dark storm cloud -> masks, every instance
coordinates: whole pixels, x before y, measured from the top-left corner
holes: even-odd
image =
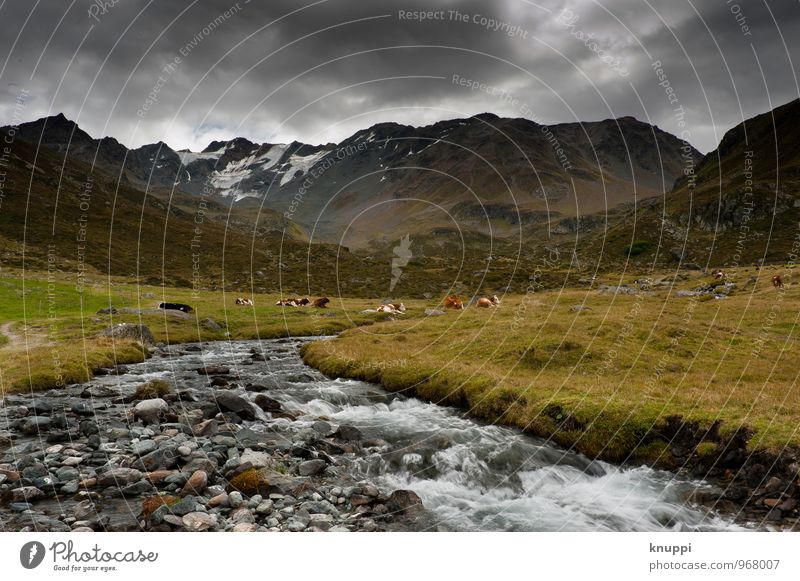
[[[799,96],[791,60],[799,58],[796,38],[800,8],[793,2],[748,3],[719,0],[669,3],[614,1],[395,1],[325,0],[316,2],[235,0],[152,2],[139,0],[45,1],[5,3],[0,11],[0,114],[6,123],[19,108],[16,95],[28,95],[22,118],[30,119],[62,111],[93,135],[113,135],[128,146],[163,140],[175,147],[203,148],[210,140],[242,135],[256,141],[335,141],[380,120],[416,124],[488,111],[550,123],[634,115],[679,135],[683,131],[703,151],[714,148],[724,131],[743,119]],[[422,22],[399,14],[433,10],[441,18]],[[486,86],[471,89],[453,81],[454,75]],[[687,126],[681,127],[674,110],[682,105]],[[660,60],[663,72],[660,80],[652,64]]]

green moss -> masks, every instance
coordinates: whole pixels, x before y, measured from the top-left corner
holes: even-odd
[[[633,451],[633,457],[636,461],[641,462],[649,466],[654,466],[675,467],[675,461],[670,449],[669,443],[657,440],[638,447]]]
[[[263,471],[255,468],[250,468],[231,478],[227,488],[228,492],[236,490],[247,496],[253,496],[257,494],[265,495],[268,494],[269,482]]]
[[[169,495],[158,495],[156,496],[151,496],[143,499],[142,504],[141,517],[146,520],[162,505],[173,506],[181,501],[180,497]]]
[[[712,442],[700,442],[695,448],[695,452],[699,458],[707,459],[716,457],[718,454],[718,452],[716,444]]]

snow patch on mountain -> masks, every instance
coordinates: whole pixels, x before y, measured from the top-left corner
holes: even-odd
[[[176,152],[180,159],[182,165],[187,166],[196,161],[210,159],[219,159],[226,149],[224,148],[217,151],[201,153],[199,153],[188,151],[182,151]]]
[[[287,163],[290,166],[284,172],[279,185],[283,186],[290,181],[300,172],[301,175],[304,174],[325,157],[330,152],[327,150],[322,150],[316,153],[306,156],[291,155]]]
[[[267,170],[275,166],[282,158],[289,146],[288,144],[275,144],[277,145],[272,145],[268,151],[257,159],[257,162],[261,164],[260,167],[261,170]]]
[[[256,157],[252,155],[237,161],[231,162],[223,169],[214,171],[211,176],[210,182],[214,187],[219,189],[222,196],[239,195],[239,192],[234,191],[240,182],[251,175],[253,171],[249,166],[255,161]]]

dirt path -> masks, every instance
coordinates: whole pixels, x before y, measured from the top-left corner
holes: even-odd
[[[8,338],[8,343],[4,345],[0,345],[0,349],[22,346],[30,347],[41,343],[41,336],[29,332],[27,335],[15,332],[13,328],[16,322],[7,322],[0,325],[0,333]]]

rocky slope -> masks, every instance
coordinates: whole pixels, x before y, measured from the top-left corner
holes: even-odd
[[[169,188],[197,195],[211,195],[218,201],[238,205],[237,211],[245,212],[265,208],[290,216],[320,239],[355,246],[439,227],[459,227],[500,236],[513,235],[520,227],[557,217],[591,213],[633,200],[663,194],[681,173],[681,140],[652,126],[628,117],[597,122],[563,124],[547,127],[525,119],[508,119],[486,114],[446,121],[419,128],[385,122],[363,130],[337,144],[322,145],[253,143],[243,138],[209,144],[202,152],[175,151],[162,142],[128,150],[112,138],[94,139],[61,114],[19,126],[18,137],[92,164],[142,189]],[[692,148],[689,155],[699,162],[700,154]]]
[[[795,100],[749,119],[726,132],[718,147],[693,168],[694,175],[678,180],[676,187],[661,199],[645,200],[634,208],[620,207],[606,229],[587,232],[580,245],[588,255],[592,248],[603,248],[608,255],[620,260],[627,260],[631,247],[637,249],[634,259],[643,263],[672,263],[685,262],[718,266],[746,266],[761,262],[782,264],[794,260],[797,250],[795,239],[800,218],[800,150],[797,145],[800,131],[796,122],[800,115],[800,100]]]

